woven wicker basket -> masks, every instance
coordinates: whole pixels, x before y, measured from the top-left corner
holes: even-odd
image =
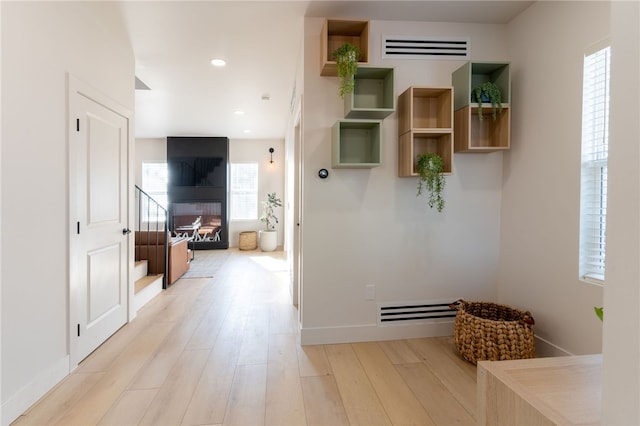
[[[239,237],[239,250],[255,250],[257,247],[257,231],[243,231],[245,232],[240,232]]]
[[[534,321],[529,311],[523,311],[504,305],[486,302],[471,302],[459,301],[453,305],[457,310],[454,327],[454,341],[457,348],[463,358],[475,364],[481,360],[508,360],[533,358],[535,354],[535,346],[533,328]]]

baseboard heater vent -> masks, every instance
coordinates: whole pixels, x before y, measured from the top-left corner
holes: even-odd
[[[457,311],[450,308],[449,305],[457,299],[453,298],[449,300],[442,300],[434,301],[405,303],[401,302],[380,305],[378,319],[379,324],[390,324],[408,322],[420,322],[441,321],[455,317]]]
[[[382,58],[410,59],[424,59],[469,60],[470,56],[470,39],[463,37],[459,38],[451,37],[444,38],[438,37],[395,36],[382,36]]]

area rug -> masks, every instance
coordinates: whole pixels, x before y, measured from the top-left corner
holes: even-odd
[[[189,270],[180,278],[212,278],[214,275],[226,261],[230,254],[230,250],[195,250],[195,258],[190,263]]]

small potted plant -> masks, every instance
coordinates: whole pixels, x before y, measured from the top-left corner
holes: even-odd
[[[266,223],[266,229],[260,231],[260,247],[262,251],[274,251],[277,246],[277,232],[274,226],[278,223],[278,219],[275,215],[275,208],[283,206],[281,200],[277,197],[275,192],[271,193],[268,193],[265,201],[263,201],[263,214],[260,219],[260,221]]]
[[[482,102],[491,103],[493,108],[492,113],[492,117],[494,121],[496,120],[498,111],[502,111],[501,91],[494,82],[485,82],[476,87],[472,91],[472,101],[478,102],[478,112],[479,120],[483,120],[482,109]]]
[[[429,194],[428,204],[430,208],[435,208],[441,213],[445,203],[442,194],[445,184],[444,175],[443,177],[444,166],[442,158],[438,155],[434,153],[428,153],[418,156],[418,172],[419,176],[417,192],[417,196],[421,195],[426,190]]]
[[[339,96],[344,99],[344,94],[353,93],[355,83],[354,76],[356,75],[358,66],[358,60],[360,56],[360,49],[354,45],[349,43],[345,43],[333,52],[333,58],[335,59],[337,68],[337,74],[340,79]]]

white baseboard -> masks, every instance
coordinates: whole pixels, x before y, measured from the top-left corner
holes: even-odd
[[[14,421],[64,378],[70,373],[70,357],[67,355],[41,373],[21,389],[2,403],[1,416],[2,426],[8,425]]]
[[[570,356],[574,355],[574,354],[538,336],[534,336],[536,340],[536,357],[549,357]]]
[[[333,327],[301,328],[301,345],[308,345],[345,343],[416,338],[446,336],[451,336],[453,333],[453,320],[432,323],[381,325],[373,324],[342,327]]]

